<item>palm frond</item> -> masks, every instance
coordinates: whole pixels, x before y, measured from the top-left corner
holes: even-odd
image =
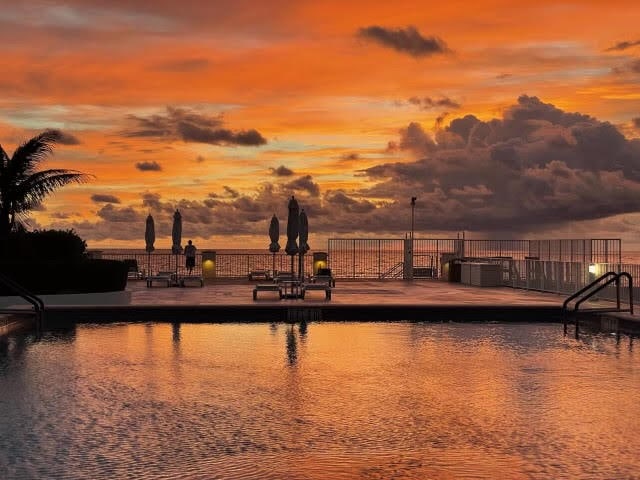
[[[7,169],[9,161],[9,158],[5,150],[4,150],[0,144],[0,208],[4,202],[5,192],[7,189],[7,187],[10,183],[10,179],[7,174]]]
[[[53,147],[61,138],[61,132],[57,130],[47,130],[30,139],[19,146],[14,152],[9,163],[9,172],[13,178],[20,179],[32,173],[36,165],[53,153]]]
[[[45,197],[59,188],[71,183],[84,183],[94,177],[93,176],[80,172],[72,170],[60,169],[51,169],[34,173],[29,176],[14,189],[12,193],[14,207],[16,212],[20,212],[29,210],[40,204]]]
[[[2,173],[7,166],[9,159],[8,155],[1,145],[0,146],[0,175],[2,175]]]

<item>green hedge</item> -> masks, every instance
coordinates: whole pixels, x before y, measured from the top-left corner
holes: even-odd
[[[92,293],[124,290],[127,282],[127,266],[123,262],[112,260],[85,259],[72,261],[55,260],[47,261],[4,261],[0,263],[0,271],[35,294],[53,294]],[[13,291],[0,284],[0,295],[16,295]]]
[[[7,240],[7,245],[2,254],[7,260],[16,259],[72,260],[73,259],[78,260],[84,257],[86,250],[86,243],[72,230],[38,230],[31,232],[21,231],[12,233]]]

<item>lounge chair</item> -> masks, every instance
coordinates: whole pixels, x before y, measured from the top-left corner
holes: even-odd
[[[180,287],[184,287],[188,284],[190,283],[194,283],[198,285],[199,287],[203,287],[204,286],[204,282],[202,276],[196,275],[186,275],[181,277],[180,276],[179,283]]]
[[[318,269],[318,273],[311,278],[311,281],[315,284],[326,284],[330,287],[335,287],[335,279],[332,275],[331,269],[326,268]]]
[[[331,286],[327,283],[311,283],[309,284],[303,284],[301,291],[301,298],[304,299],[307,291],[325,291],[325,298],[330,301],[331,297]]]
[[[248,274],[248,278],[250,281],[259,279],[270,280],[272,279],[271,273],[269,271],[261,269],[256,269],[258,270],[253,270]]]
[[[128,270],[127,275],[128,280],[140,280],[144,279],[144,273],[139,270],[138,264],[136,259],[124,259],[123,262],[127,266]]]
[[[259,284],[254,287],[253,292],[253,300],[257,300],[257,296],[258,292],[263,291],[269,291],[278,293],[279,299],[283,299],[283,294],[282,287],[274,282],[270,284]]]
[[[291,281],[296,280],[295,275],[290,272],[278,272],[278,273],[274,278],[274,282],[277,283],[284,281]]]
[[[156,275],[152,275],[147,277],[146,282],[147,287],[152,287],[153,281],[158,282],[166,284],[166,287],[170,287],[174,282],[174,278],[175,274],[174,272],[160,271]]]

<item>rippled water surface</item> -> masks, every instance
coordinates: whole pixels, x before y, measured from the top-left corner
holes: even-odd
[[[305,326],[269,325],[120,324],[104,326],[80,326],[68,332],[49,334],[39,341],[23,336],[0,341],[0,478],[98,479],[103,478],[269,479],[584,478],[639,478],[640,462],[640,347],[624,337],[585,336],[578,340],[563,337],[558,325],[508,325],[376,323],[324,323]]]

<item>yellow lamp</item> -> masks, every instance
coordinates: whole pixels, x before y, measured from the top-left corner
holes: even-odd
[[[327,253],[323,252],[314,252],[313,257],[313,275],[317,275],[319,269],[327,268],[328,262],[328,258]]]
[[[202,256],[202,272],[204,280],[210,279],[214,279],[216,276],[216,251],[203,251]]]

